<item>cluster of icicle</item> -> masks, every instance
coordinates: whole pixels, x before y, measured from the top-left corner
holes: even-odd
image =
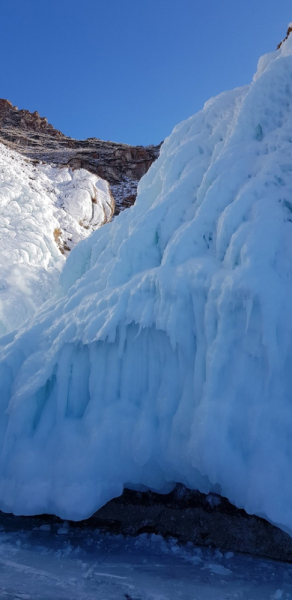
[[[176,127],[162,147],[160,156],[140,183],[136,205],[77,245],[66,262],[55,297],[16,335],[3,337],[0,368],[0,509],[25,514],[45,512],[72,519],[86,517],[127,487],[168,491],[176,481],[204,492],[215,490],[249,512],[258,514],[292,532],[292,52],[292,35],[279,50],[261,59],[252,85],[222,94],[208,102],[202,111]]]

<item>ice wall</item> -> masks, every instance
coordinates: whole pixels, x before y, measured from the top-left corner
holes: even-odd
[[[0,414],[0,509],[25,514],[47,512],[73,519],[87,517],[126,486],[167,491],[175,481],[206,492],[215,488],[239,507],[260,515],[292,532],[292,396],[292,110],[292,40],[291,35],[278,52],[261,61],[253,84],[210,99],[201,112],[177,126],[162,147],[160,156],[140,183],[136,205],[77,245],[67,260],[54,298],[15,336],[2,338]]]
[[[19,327],[43,302],[49,298],[58,278],[69,250],[86,237],[96,228],[111,218],[114,204],[110,194],[107,182],[85,170],[72,171],[68,169],[33,163],[0,144],[0,335]]]

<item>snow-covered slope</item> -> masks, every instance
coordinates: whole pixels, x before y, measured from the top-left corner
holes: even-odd
[[[202,491],[217,490],[240,507],[263,516],[292,532],[292,412],[291,408],[292,366],[292,41],[291,35],[278,51],[262,59],[253,84],[227,93],[209,101],[201,112],[177,126],[162,147],[160,157],[140,183],[137,204],[79,244],[68,257],[54,301],[44,307],[17,335],[2,339],[1,367],[0,506],[3,510],[26,514],[38,512],[55,513],[72,520],[87,516],[111,498],[121,493],[124,485],[166,491],[174,481]]]
[[[85,238],[97,227],[110,219],[114,208],[113,201],[110,195],[107,182],[84,170],[72,171],[67,168],[60,168],[40,164],[36,165],[0,144],[0,335],[15,328],[34,313],[35,309],[49,297],[58,277],[69,249],[75,246],[77,242]]]

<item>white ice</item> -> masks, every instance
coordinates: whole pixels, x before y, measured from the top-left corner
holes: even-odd
[[[57,281],[68,251],[99,226],[110,219],[113,211],[113,201],[110,194],[107,182],[85,170],[72,171],[67,168],[60,168],[42,164],[35,164],[0,144],[0,335],[19,327],[50,295]]]
[[[248,512],[258,514],[292,533],[292,319],[292,35],[271,58],[261,60],[258,75],[251,85],[223,94],[209,101],[201,112],[177,126],[162,147],[160,156],[140,183],[136,205],[80,243],[69,255],[53,300],[16,334],[2,338],[0,415],[0,508],[20,514],[53,513],[70,520],[88,516],[113,497],[122,493],[123,486],[168,491],[175,481],[204,492],[217,491]]]

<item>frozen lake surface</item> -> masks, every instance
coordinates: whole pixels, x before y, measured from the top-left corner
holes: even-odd
[[[0,599],[39,600],[77,599],[82,600],[225,600],[286,600],[292,597],[292,565],[218,550],[197,548],[190,544],[181,548],[175,539],[164,540],[161,536],[143,534],[135,538],[104,534],[98,530],[78,525],[73,526],[52,518],[19,518],[0,514]]]

